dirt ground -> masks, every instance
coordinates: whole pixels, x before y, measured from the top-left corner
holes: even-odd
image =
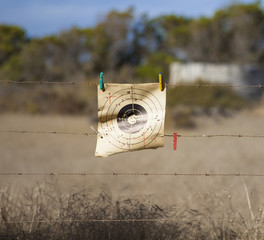
[[[106,158],[98,158],[94,157],[96,142],[96,136],[61,135],[29,134],[14,134],[0,133],[0,172],[39,172],[43,173],[58,172],[131,172],[172,173],[170,172],[188,173],[264,173],[264,138],[179,138],[177,151],[173,151],[173,139],[166,137],[165,142],[165,147],[155,150],[147,150],[128,153],[124,153]],[[83,187],[93,185],[107,184],[114,198],[144,195],[149,195],[155,200],[164,204],[186,204],[195,206],[195,200],[202,193],[214,193],[224,201],[231,198],[233,204],[237,210],[248,214],[247,200],[243,184],[244,180],[247,185],[254,213],[264,205],[264,177],[194,177],[160,176],[55,176],[51,177],[39,176],[0,176],[0,191],[9,184],[15,191],[22,186],[27,187],[37,182],[48,181],[55,182],[65,190],[75,186]],[[264,108],[249,110],[235,114],[231,117],[197,117],[198,128],[190,130],[173,129],[167,126],[164,131],[169,135],[176,131],[180,134],[233,134],[264,135]],[[0,115],[0,130],[48,130],[82,132],[91,132],[89,119],[85,117],[61,116],[35,116],[11,114]]]

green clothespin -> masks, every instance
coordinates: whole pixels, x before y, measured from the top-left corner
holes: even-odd
[[[103,78],[103,72],[101,72],[100,75],[100,88],[103,92],[104,91],[104,87]]]

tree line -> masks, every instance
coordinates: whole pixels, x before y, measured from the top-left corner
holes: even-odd
[[[27,81],[62,81],[85,80],[93,79],[102,71],[118,81],[126,82],[130,79],[139,80],[154,79],[160,71],[168,75],[168,65],[174,61],[194,61],[220,63],[255,64],[264,65],[264,11],[259,0],[249,4],[233,4],[218,10],[210,17],[189,18],[184,16],[170,15],[164,15],[150,19],[146,14],[138,16],[132,7],[123,11],[111,11],[93,27],[83,28],[74,27],[60,33],[39,38],[29,38],[24,29],[18,26],[8,25],[0,25],[0,78],[4,80]]]

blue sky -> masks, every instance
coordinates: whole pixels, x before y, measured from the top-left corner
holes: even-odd
[[[92,26],[102,18],[109,11],[114,9],[119,10],[125,10],[129,7],[134,6],[137,14],[146,13],[151,17],[152,17],[164,14],[178,14],[193,17],[204,15],[209,16],[213,14],[215,10],[224,7],[233,2],[237,2],[237,0],[153,0],[0,0],[0,23],[11,24],[15,24],[24,28],[29,36],[39,37],[45,35],[56,33],[63,30],[68,29],[73,26],[86,27]],[[252,3],[253,0],[242,0],[238,2]]]

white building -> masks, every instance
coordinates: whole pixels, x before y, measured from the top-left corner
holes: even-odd
[[[247,65],[224,64],[202,63],[172,63],[170,66],[170,78],[169,80],[170,84],[189,83],[196,82],[197,80],[201,80],[212,83],[219,84],[245,85],[255,85],[264,84],[264,69],[257,66]],[[257,88],[240,88],[235,88],[242,96],[252,98],[256,98],[260,96],[262,91]]]

